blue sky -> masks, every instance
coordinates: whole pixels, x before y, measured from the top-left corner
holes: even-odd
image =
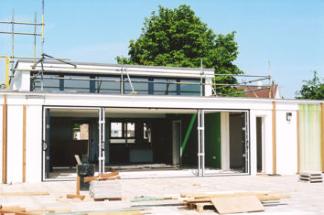
[[[120,0],[116,1],[102,0],[55,0],[45,0],[45,20],[46,24],[45,33],[45,53],[58,57],[81,61],[115,63],[115,57],[119,55],[127,56],[129,40],[139,38],[144,19],[154,10],[158,10],[158,5],[169,7],[176,7],[181,4],[188,4],[205,23],[217,33],[223,34],[235,31],[240,53],[236,63],[246,74],[253,74],[260,75],[269,73],[268,62],[272,65],[270,70],[274,80],[280,85],[282,95],[287,98],[294,97],[296,92],[301,86],[303,80],[312,78],[312,71],[317,70],[323,78],[324,74],[324,0],[311,0],[307,1],[299,0],[195,0],[190,1],[172,0]],[[41,0],[1,0],[0,15],[0,20],[9,20],[13,8],[18,21],[32,21],[36,11],[40,16],[41,6]],[[32,50],[33,38],[19,37],[16,41],[16,55],[25,56],[32,56]],[[10,37],[0,34],[0,55],[10,54]],[[11,29],[6,26],[0,25],[0,31]],[[3,75],[4,63],[0,62],[0,71]],[[19,28],[23,31],[32,30],[27,28]]]

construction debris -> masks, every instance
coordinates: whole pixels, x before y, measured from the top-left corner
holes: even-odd
[[[305,182],[316,183],[322,183],[323,181],[322,177],[322,173],[320,172],[304,172],[300,174],[300,180]]]
[[[105,212],[92,212],[86,214],[88,215],[144,215],[144,213],[142,211],[138,210],[127,210],[123,211],[119,211]]]
[[[92,198],[97,201],[104,200],[111,200],[109,201],[116,200],[122,200],[122,197],[121,186],[120,182],[116,180],[112,181],[111,180],[107,180],[105,181],[92,181],[90,184],[89,193]]]
[[[239,196],[235,197],[229,197],[215,198],[211,199],[211,201],[217,212],[220,214],[238,213],[245,212],[259,212],[264,211],[264,208],[259,199],[255,196]]]
[[[0,204],[0,213],[1,215],[4,214],[22,215],[27,215],[26,210],[23,208],[19,206],[1,206]]]
[[[96,180],[111,180],[120,179],[119,173],[117,172],[113,172],[109,173],[100,174],[97,176],[89,176],[84,178],[84,182],[90,182]]]
[[[68,194],[67,193],[66,198],[71,199],[77,199],[84,200],[85,199],[85,195],[75,194]]]
[[[122,215],[142,215],[144,214],[143,210],[136,209],[132,209],[105,211],[77,211],[73,212],[68,209],[52,209],[32,210],[26,210],[25,208],[18,206],[1,206],[0,204],[0,215],[39,215],[50,214],[71,215]]]
[[[200,201],[204,201],[207,199],[224,197],[228,197],[247,196],[256,196],[261,202],[268,201],[280,201],[278,200],[289,198],[289,196],[278,193],[262,192],[229,192],[225,193],[209,193],[189,194],[191,193],[185,194],[181,194],[181,196],[184,200],[185,201],[193,201],[191,200]]]
[[[0,196],[8,196],[6,197],[11,196],[45,196],[50,194],[47,192],[2,192],[1,191]]]
[[[271,193],[251,192],[236,192],[232,193],[225,193],[203,194],[182,194],[181,196],[188,209],[195,209],[199,212],[203,212],[203,210],[208,209],[212,209],[216,210],[220,214],[236,213],[247,212],[255,212],[264,211],[264,205],[261,203],[266,203],[270,201],[280,201],[281,199],[288,198],[288,196],[280,194]]]

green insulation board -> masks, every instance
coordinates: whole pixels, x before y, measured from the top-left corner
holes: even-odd
[[[315,171],[321,171],[321,152],[320,154],[321,147],[320,143],[321,139],[321,127],[320,123],[321,115],[320,105],[314,104],[300,104],[299,107],[299,127],[300,161],[300,172]]]

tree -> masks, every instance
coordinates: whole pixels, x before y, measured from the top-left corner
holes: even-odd
[[[223,35],[214,33],[210,28],[197,17],[192,9],[186,5],[181,5],[177,8],[171,9],[160,6],[158,13],[152,12],[151,16],[145,19],[144,25],[140,37],[136,40],[131,40],[129,46],[129,58],[123,57],[117,57],[117,62],[121,64],[135,64],[142,65],[165,66],[196,67],[200,67],[202,61],[204,68],[215,68],[215,73],[222,74],[239,74],[243,72],[233,63],[236,59],[238,55],[238,46],[235,40],[235,32]],[[236,95],[238,90],[227,86],[220,86],[216,88],[217,94]],[[232,76],[215,76],[216,83],[234,84],[238,81]]]
[[[296,97],[299,99],[314,99],[323,100],[324,98],[324,82],[322,82],[317,72],[315,70],[314,72],[313,79],[305,81],[304,82],[298,96]]]

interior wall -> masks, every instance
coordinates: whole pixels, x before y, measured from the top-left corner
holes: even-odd
[[[135,143],[127,144],[109,144],[109,163],[112,164],[122,164],[120,165],[135,163],[145,163],[149,160],[141,157],[144,152],[147,156],[147,151],[151,151],[152,153],[153,160],[148,163],[157,163],[172,164],[172,118],[168,117],[166,118],[109,118],[106,122],[106,127],[108,130],[107,135],[107,143],[110,143],[109,137],[110,123],[114,121],[115,122],[136,122],[135,131]],[[143,127],[144,122],[151,124],[151,144],[142,143]],[[136,159],[131,162],[130,157],[132,152],[133,155],[138,154],[138,159]]]
[[[241,170],[244,168],[245,164],[245,158],[243,157],[244,151],[245,140],[241,138],[244,136],[243,128],[242,130],[244,123],[244,118],[242,117],[242,113],[230,113],[230,168],[232,169],[236,169]]]
[[[73,122],[83,122],[90,123],[91,121],[86,119],[82,119],[63,117],[51,117],[50,122],[50,163],[51,167],[68,167],[75,166],[76,163],[74,155],[77,154],[82,158],[83,155],[87,155],[88,144],[88,140],[79,140],[77,141],[73,140]]]
[[[154,162],[159,163],[172,164],[172,119],[168,118],[170,119],[161,119],[153,120],[152,123],[152,138],[153,156]]]
[[[206,113],[205,116],[205,165],[208,169],[208,167],[213,168],[221,168],[221,151],[220,153],[221,147],[221,130],[220,113]]]

